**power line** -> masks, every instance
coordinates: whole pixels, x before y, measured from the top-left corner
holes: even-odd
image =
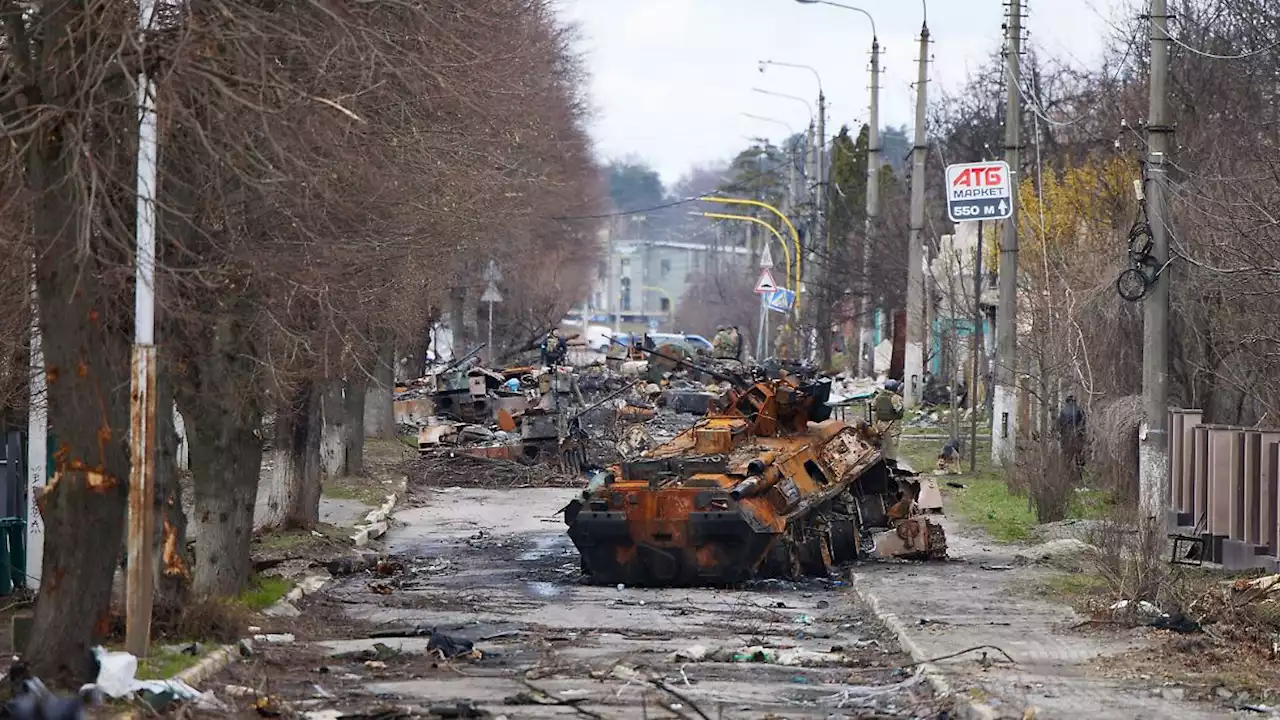
[[[1020,84],[1018,90],[1020,95],[1034,114],[1041,120],[1053,126],[1064,127],[1074,125],[1092,116],[1106,101],[1105,97],[1099,100],[1086,110],[1079,113],[1076,117],[1065,120],[1056,120],[1049,117],[1042,98],[1036,92],[1029,73],[1024,74],[1021,56],[1014,58],[1018,65],[1020,79],[1025,77],[1029,86],[1024,89]],[[1115,76],[1107,80],[1108,84],[1118,80],[1123,71],[1124,67],[1135,47],[1137,38],[1136,33],[1130,35],[1128,44],[1123,55],[1116,64]]]
[[[1169,33],[1167,33],[1168,38],[1177,45],[1195,54],[1209,59],[1226,60],[1235,60],[1244,59],[1265,53],[1280,47],[1280,41],[1276,41],[1264,47],[1233,55],[1222,55],[1208,52],[1197,48],[1190,45]]]
[[[560,221],[577,220],[603,219],[652,212],[682,205],[701,200],[707,196],[699,195],[644,208],[598,214],[567,216],[553,216],[549,219]]]
[[[651,207],[597,214],[568,216],[552,216],[548,219],[559,221],[605,219],[658,211],[699,201],[707,197],[715,196],[715,192],[671,201]],[[765,175],[774,173],[792,163],[794,158],[788,157],[766,169],[759,170],[760,174]],[[829,145],[833,146],[837,136],[833,136],[829,139],[824,139],[823,144],[824,149]],[[783,151],[784,156],[793,154]]]

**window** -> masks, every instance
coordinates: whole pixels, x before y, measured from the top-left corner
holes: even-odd
[[[670,313],[670,298],[663,297],[660,301],[660,308],[662,312]]]
[[[621,260],[621,267],[624,271],[630,267],[630,260],[625,258]]]
[[[621,310],[626,311],[631,311],[631,280],[628,276],[621,279],[621,291],[620,302]]]
[[[662,259],[660,262],[660,272],[661,276],[665,278],[670,275],[671,269],[671,261],[668,259]]]

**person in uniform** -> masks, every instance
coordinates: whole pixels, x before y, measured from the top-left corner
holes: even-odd
[[[889,459],[896,459],[897,436],[900,430],[899,424],[904,415],[903,399],[899,392],[901,386],[897,381],[890,379],[885,382],[884,388],[876,393],[872,400],[872,426],[876,435],[880,438],[882,455]]]
[[[549,367],[560,364],[563,360],[567,351],[567,346],[560,336],[560,332],[558,328],[554,328],[550,332],[540,348],[541,352],[541,364],[545,367]]]
[[[736,326],[732,326],[731,331],[732,335],[733,359],[740,361],[742,360],[743,346],[744,339],[740,329]]]
[[[732,331],[726,326],[720,326],[712,341],[713,349],[713,357],[716,359],[733,359],[735,356],[734,352]]]

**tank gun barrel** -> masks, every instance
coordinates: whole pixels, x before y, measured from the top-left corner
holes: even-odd
[[[487,346],[487,343],[482,343],[475,348],[464,355],[450,362],[445,368],[441,370],[439,374],[444,374],[450,372],[456,367],[469,360]]]
[[[751,383],[739,378],[724,374],[701,365],[651,349],[636,344],[634,348],[648,355],[654,355],[671,361],[675,363],[704,373],[718,380],[730,383],[741,390],[750,387]],[[615,339],[610,340],[626,348],[626,345]]]

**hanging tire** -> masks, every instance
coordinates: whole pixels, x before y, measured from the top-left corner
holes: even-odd
[[[1147,276],[1140,270],[1136,268],[1129,268],[1121,273],[1116,282],[1116,289],[1121,298],[1127,301],[1136,302],[1144,297],[1150,285]]]

